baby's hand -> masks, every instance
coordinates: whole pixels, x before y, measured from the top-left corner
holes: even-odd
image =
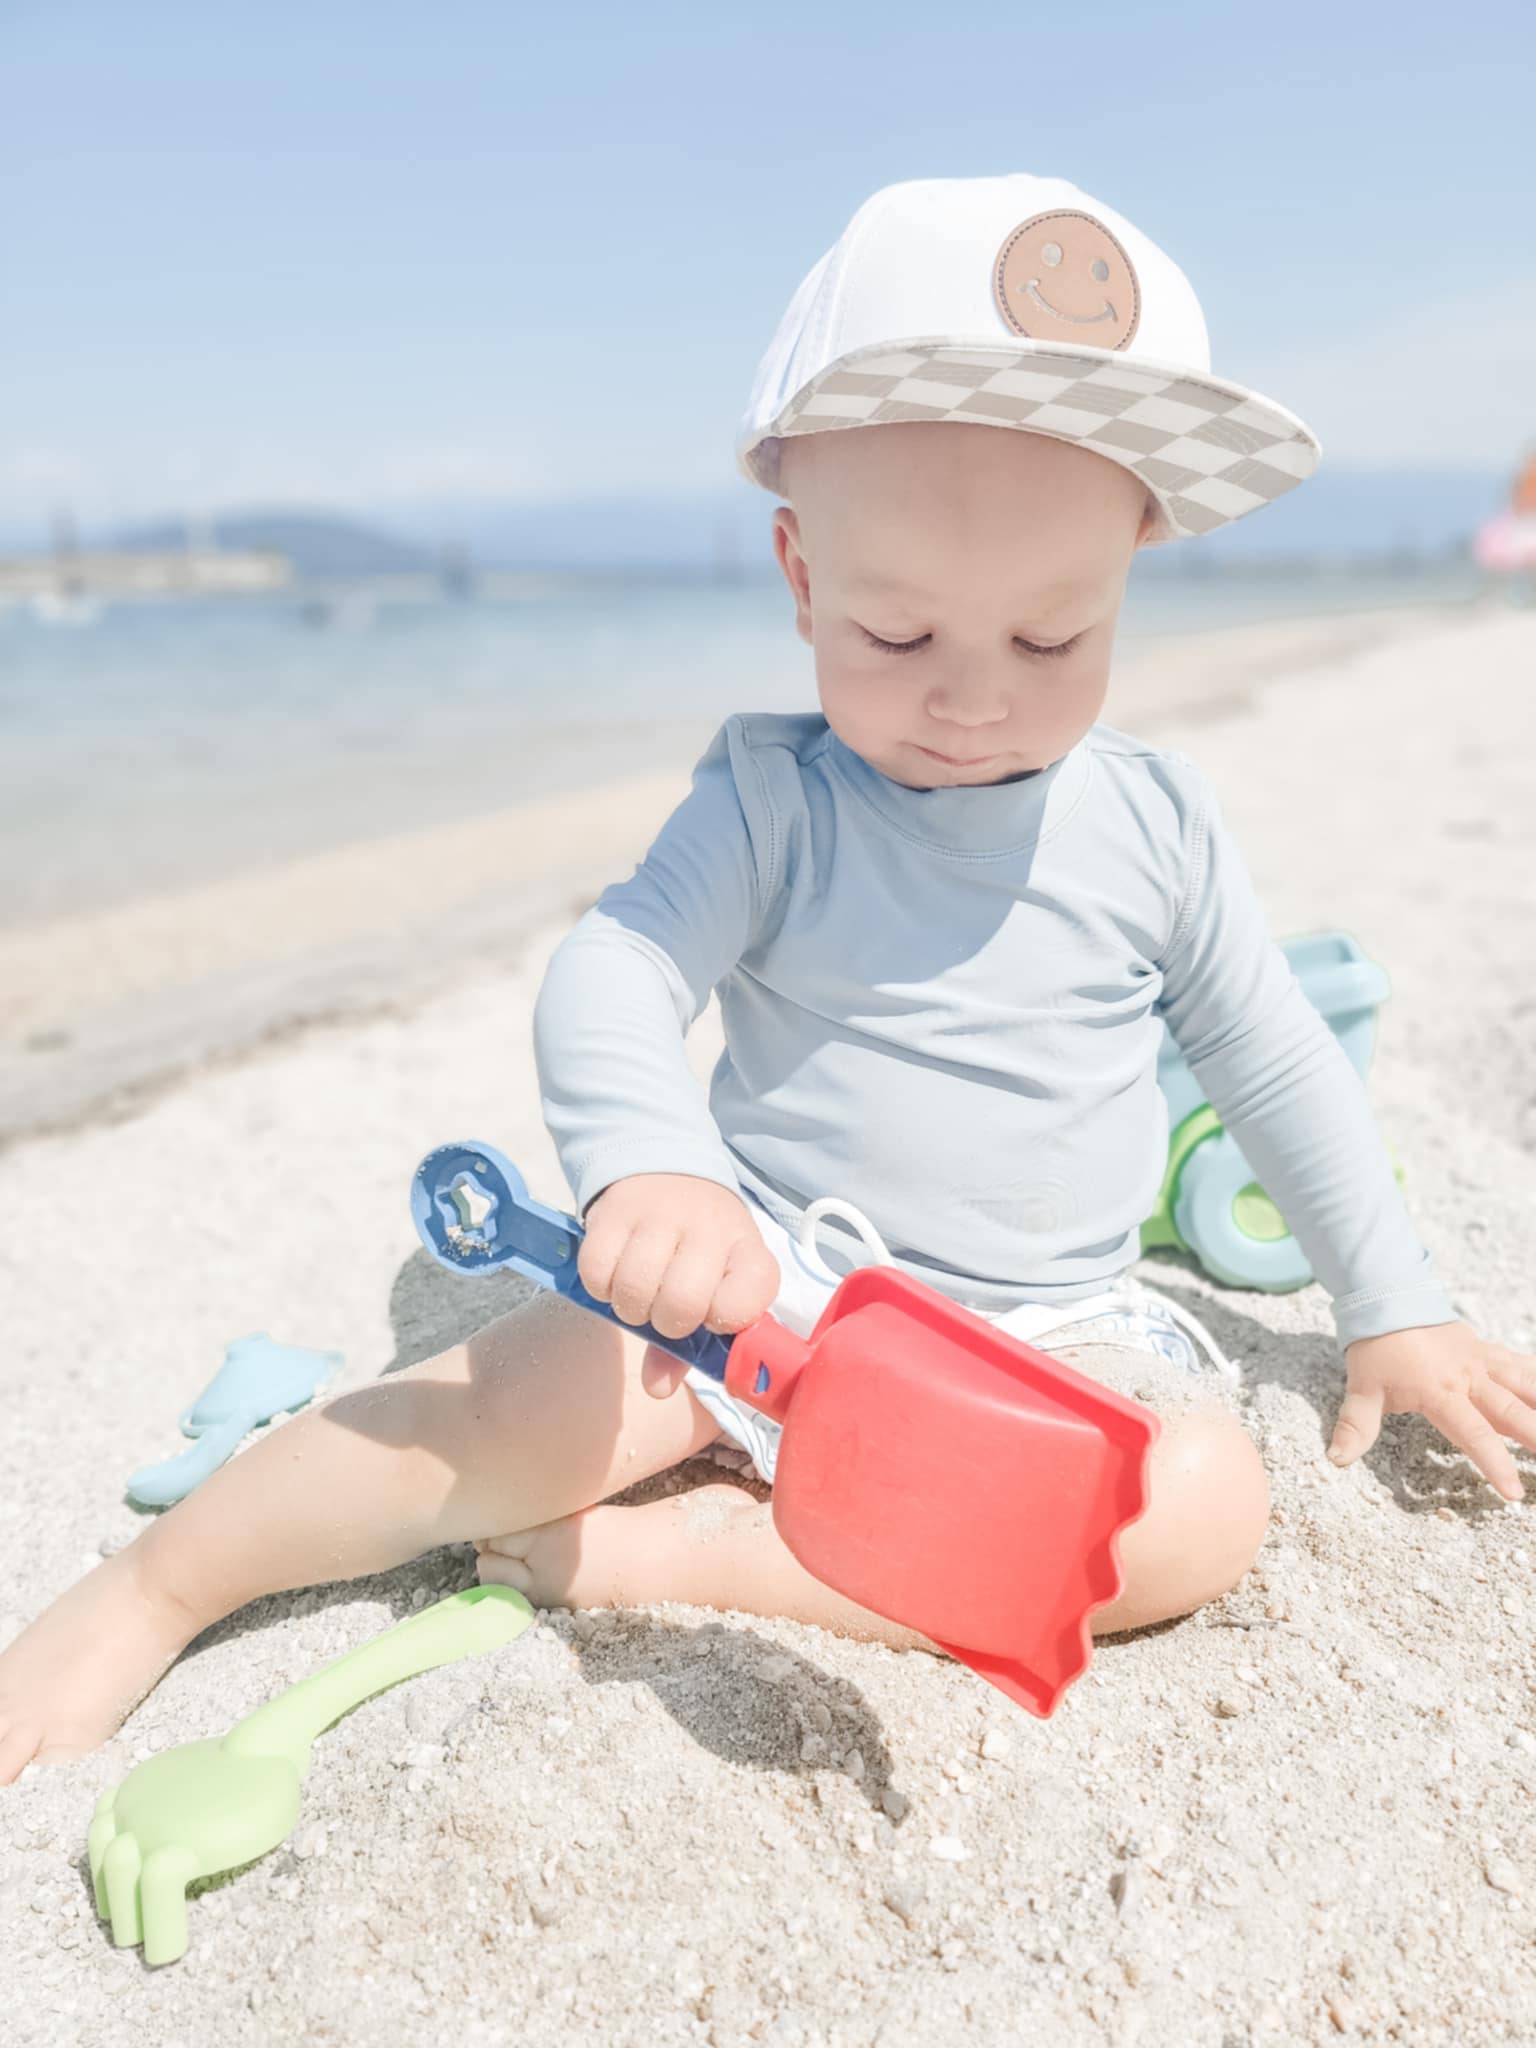
[[[757,1319],[771,1304],[780,1288],[780,1271],[743,1201],[723,1186],[692,1175],[660,1173],[628,1176],[612,1183],[588,1207],[578,1262],[579,1277],[593,1297],[610,1303],[624,1323],[648,1324],[668,1337],[685,1337],[701,1326],[732,1335]],[[653,1347],[647,1350],[642,1377],[647,1392],[663,1398],[675,1391],[688,1368]]]
[[[1503,1440],[1506,1436],[1527,1449],[1536,1450],[1536,1358],[1484,1340],[1463,1321],[1443,1325],[1418,1327],[1349,1344],[1346,1350],[1348,1385],[1328,1453],[1332,1463],[1351,1464],[1375,1443],[1384,1412],[1418,1411],[1465,1453],[1507,1501],[1524,1498],[1516,1465]]]

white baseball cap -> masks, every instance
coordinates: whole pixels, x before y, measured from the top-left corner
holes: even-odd
[[[1208,334],[1198,300],[1181,270],[1132,223],[1065,180],[1020,174],[901,182],[875,192],[800,284],[761,363],[737,439],[737,463],[749,480],[778,493],[780,444],[788,436],[896,421],[937,420],[1010,427],[1076,443],[1133,471],[1151,491],[1163,515],[1158,541],[1205,533],[1271,502],[1312,474],[1321,445],[1302,421],[1275,402],[1211,374]]]

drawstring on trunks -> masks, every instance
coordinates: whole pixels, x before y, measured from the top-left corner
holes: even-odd
[[[1032,1339],[1117,1314],[1164,1319],[1183,1332],[1205,1353],[1219,1375],[1235,1383],[1241,1378],[1237,1368],[1198,1319],[1175,1302],[1128,1276],[1096,1295],[1067,1306],[1056,1317],[1041,1303],[1042,1321],[1031,1323],[1028,1334]],[[798,1248],[807,1265],[818,1269],[834,1288],[842,1278],[827,1265],[816,1245],[817,1226],[824,1215],[835,1214],[851,1224],[876,1264],[897,1264],[874,1225],[854,1205],[835,1197],[823,1197],[808,1205],[798,1231]]]

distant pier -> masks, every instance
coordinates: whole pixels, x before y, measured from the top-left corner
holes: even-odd
[[[194,548],[181,550],[85,550],[25,557],[0,557],[0,598],[58,600],[199,595],[260,592],[283,588],[292,581],[292,565],[283,554],[265,551]]]

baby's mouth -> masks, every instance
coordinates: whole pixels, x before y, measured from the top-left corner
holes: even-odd
[[[1038,280],[1030,280],[1026,289],[1039,306],[1054,318],[1074,324],[1094,324],[1106,320],[1115,321],[1116,315],[1112,302],[1106,301],[1102,311],[1092,315],[1075,315],[1055,308],[1044,296],[1038,288]]]

